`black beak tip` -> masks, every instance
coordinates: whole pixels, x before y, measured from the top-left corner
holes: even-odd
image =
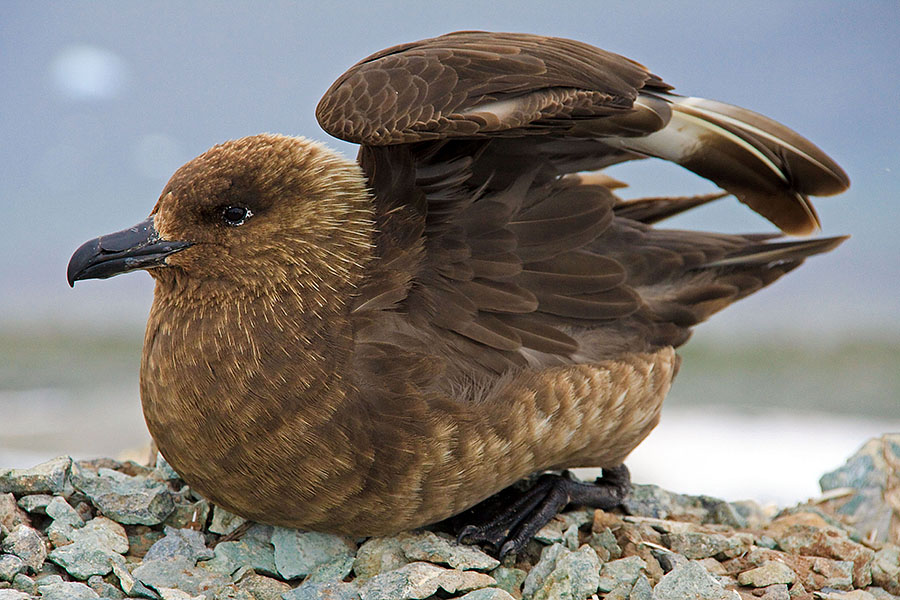
[[[67,266],[67,281],[70,287],[74,287],[75,282],[80,279],[85,269],[90,266],[91,262],[98,254],[100,250],[99,238],[96,238],[81,245],[73,254]]]

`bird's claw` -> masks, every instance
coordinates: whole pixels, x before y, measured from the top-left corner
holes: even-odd
[[[626,467],[622,465],[611,469],[604,469],[603,476],[591,483],[573,479],[567,475],[544,474],[528,489],[523,492],[513,487],[506,489],[466,512],[461,516],[467,520],[477,520],[477,525],[470,522],[460,529],[457,539],[460,543],[475,543],[488,545],[496,551],[501,559],[509,554],[519,552],[535,534],[569,504],[577,504],[595,508],[611,508],[621,503],[631,489],[630,476]]]

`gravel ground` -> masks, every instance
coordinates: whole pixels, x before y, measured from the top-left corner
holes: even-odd
[[[76,461],[64,456],[30,469],[0,469],[0,600],[60,600],[142,598],[170,600],[357,600],[449,598],[472,600],[535,600],[604,598],[608,600],[829,599],[900,599],[900,433],[871,440],[839,469],[822,477],[822,497],[779,512],[751,502],[726,502],[712,497],[676,494],[654,486],[637,486],[622,508],[612,511],[578,509],[566,512],[544,527],[524,551],[501,562],[477,547],[458,545],[447,533],[417,530],[383,538],[355,539],[248,523],[194,495],[162,459],[152,467],[110,460]]]

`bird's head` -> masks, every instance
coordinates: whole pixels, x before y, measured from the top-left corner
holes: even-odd
[[[316,289],[317,280],[345,279],[360,269],[360,262],[369,254],[373,229],[370,200],[359,167],[315,142],[300,138],[264,134],[219,144],[178,169],[165,187],[149,218],[136,226],[86,242],[72,255],[67,273],[70,286],[80,279],[105,278],[136,269],[147,269],[161,282],[173,285],[184,283],[253,287],[300,279]]]

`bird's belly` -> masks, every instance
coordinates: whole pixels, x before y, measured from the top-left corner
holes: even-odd
[[[653,353],[637,354],[618,361],[547,369],[511,382],[480,402],[409,400],[408,414],[397,413],[398,404],[386,413],[349,404],[315,428],[301,427],[302,418],[260,422],[244,420],[229,424],[221,411],[215,411],[215,420],[173,418],[171,410],[160,410],[156,402],[144,403],[148,425],[163,455],[188,484],[211,501],[239,515],[262,523],[362,536],[386,534],[425,525],[456,514],[535,471],[585,466],[617,467],[657,424],[661,405],[678,364],[672,348]]]

